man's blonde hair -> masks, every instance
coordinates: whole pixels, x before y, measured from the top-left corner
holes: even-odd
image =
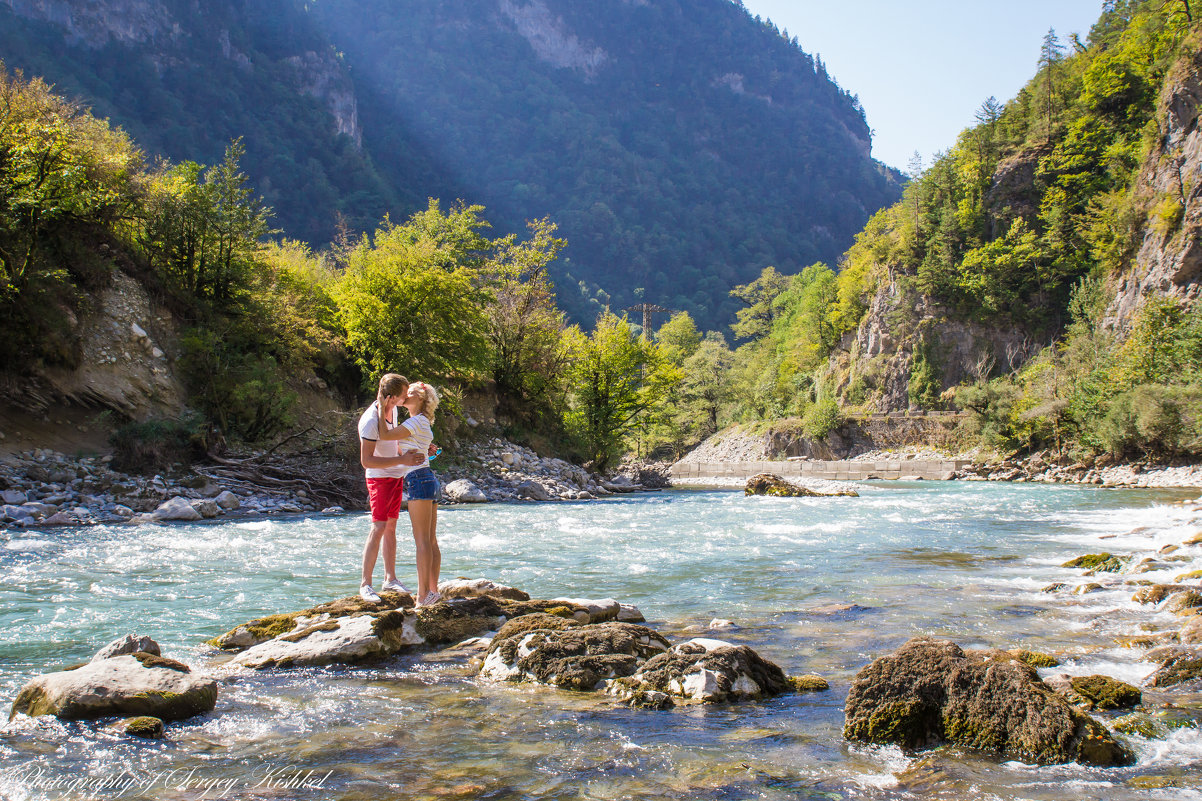
[[[424,382],[415,382],[409,385],[409,392],[416,390],[420,393],[424,400],[421,411],[432,423],[433,421],[435,412],[440,402],[437,392],[433,386]]]

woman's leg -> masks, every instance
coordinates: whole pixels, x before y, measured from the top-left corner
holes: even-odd
[[[409,499],[409,513],[415,544],[418,579],[418,601],[424,599],[427,594],[437,586],[430,586],[431,570],[434,557],[431,550],[433,510],[433,501]]]
[[[436,501],[432,503],[432,510],[430,526],[430,539],[431,561],[430,572],[431,588],[436,594],[438,590],[441,565],[441,553],[437,538],[437,529],[438,503]]]

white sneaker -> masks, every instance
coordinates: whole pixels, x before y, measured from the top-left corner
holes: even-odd
[[[370,603],[380,603],[382,599],[379,594],[377,594],[370,584],[365,584],[360,586],[359,594],[362,599]]]
[[[442,596],[435,590],[430,590],[422,600],[422,605],[425,606],[431,605],[441,600]]]
[[[385,581],[381,588],[382,592],[395,592],[405,594],[411,594],[411,591],[403,584],[398,580],[393,579]]]

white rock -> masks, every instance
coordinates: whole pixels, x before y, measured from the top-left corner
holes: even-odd
[[[483,597],[489,597],[522,601],[529,600],[530,596],[522,590],[497,583],[485,578],[472,579],[460,578],[441,582],[438,587],[438,591],[445,599]]]
[[[420,645],[426,641],[415,629],[416,615],[412,610],[395,610],[384,615],[404,615],[401,627],[391,626],[380,634],[376,633],[376,623],[382,616],[368,614],[338,618],[285,634],[246,650],[233,659],[234,663],[253,668],[262,668],[274,666],[309,666],[358,661],[367,658],[392,654],[409,645]]]
[[[732,621],[728,619],[719,619],[715,618],[708,623],[708,628],[712,630],[715,629],[732,629],[737,628],[737,625]]]
[[[140,652],[144,652],[156,655],[161,655],[160,647],[151,637],[143,635],[128,634],[124,637],[111,642],[94,655],[91,661],[94,662],[116,656]]]
[[[143,339],[148,338],[148,334],[142,327],[135,323],[131,323],[131,331],[137,339]]]
[[[188,499],[177,496],[161,504],[151,515],[154,520],[162,520],[194,521],[202,519],[202,515],[192,506]]]
[[[707,638],[694,638],[686,642],[673,646],[673,650],[677,651],[689,646],[699,646],[705,649],[707,653],[722,648],[734,647],[731,643],[715,639]]]
[[[191,502],[192,507],[205,519],[215,518],[221,514],[221,508],[215,501],[206,499],[196,500]]]
[[[226,490],[217,495],[213,500],[220,508],[227,511],[236,510],[240,508],[241,504],[239,497],[232,492]]]
[[[455,502],[474,503],[487,502],[487,496],[478,486],[468,479],[458,479],[447,484],[443,489],[448,498]]]
[[[712,671],[703,668],[694,673],[690,673],[682,678],[684,682],[673,680],[669,687],[675,692],[683,696],[704,701],[716,698],[722,694],[718,681],[720,676]]]
[[[344,513],[346,511],[340,506],[330,506],[332,507],[327,507],[321,510],[322,514],[332,515]]]

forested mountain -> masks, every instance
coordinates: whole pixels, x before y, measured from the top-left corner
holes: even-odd
[[[980,443],[1001,450],[1050,448],[1060,452],[1169,456],[1202,453],[1202,199],[1202,31],[1195,4],[1173,0],[1108,0],[1086,38],[1047,33],[1031,80],[1009,101],[985,100],[974,124],[908,184],[899,203],[874,215],[841,262],[839,273],[814,268],[788,279],[769,272],[738,291],[749,303],[739,322],[755,339],[736,354],[751,410],[766,417],[823,412],[823,422],[847,413],[942,409],[969,412],[968,427]]]
[[[200,4],[183,0],[0,0],[0,57],[10,66],[44,78],[127,129],[143,147],[177,161],[217,162],[231,138],[245,138],[243,165],[285,234],[318,244],[334,238],[338,214],[352,233],[370,229],[386,212],[398,219],[424,207],[427,196],[483,204],[496,232],[523,231],[527,220],[550,217],[570,244],[552,270],[562,307],[588,323],[605,302],[619,310],[641,299],[690,313],[708,328],[729,322],[738,304],[728,292],[770,265],[790,274],[819,259],[833,263],[871,213],[899,197],[898,175],[870,159],[870,132],[855,98],[835,84],[819,61],[773,27],[728,0],[628,0],[618,3],[576,3],[565,0],[317,0],[217,0]]]

